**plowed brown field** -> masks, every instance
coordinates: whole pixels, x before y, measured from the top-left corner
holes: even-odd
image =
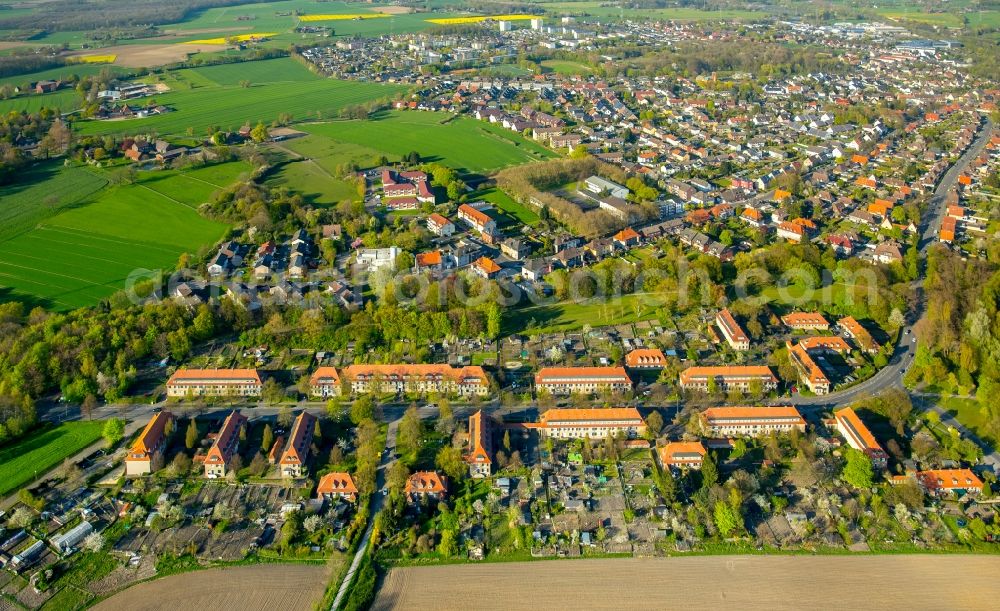
[[[795,609],[904,609],[908,611],[1000,608],[1000,557],[985,556],[885,555],[881,556],[719,556],[655,559],[599,559],[400,568],[390,570],[373,606],[373,610],[474,609],[478,611],[522,609],[720,609],[758,610]]]
[[[325,566],[293,564],[268,564],[242,567],[211,569],[178,575],[136,585],[97,604],[94,609],[100,611],[142,610],[147,611],[276,611],[309,611],[322,596],[330,573]]]

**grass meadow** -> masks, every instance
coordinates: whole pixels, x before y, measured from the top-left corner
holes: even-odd
[[[180,254],[186,252],[193,253],[221,238],[229,226],[202,217],[196,209],[217,190],[231,183],[250,168],[243,162],[233,162],[185,171],[141,172],[135,184],[99,187],[54,211],[46,207],[26,211],[18,230],[0,234],[0,294],[57,310],[66,310],[93,304],[124,288],[127,278],[137,270],[173,269]],[[28,208],[30,192],[51,185],[89,184],[106,183],[103,177],[83,168],[59,168],[59,174],[44,182],[33,184],[18,194],[19,208]]]
[[[236,130],[245,123],[272,122],[285,112],[296,120],[329,118],[337,115],[344,107],[390,97],[404,89],[398,86],[340,81],[315,76],[295,60],[285,58],[266,61],[217,66],[187,70],[179,77],[172,77],[177,87],[151,99],[173,108],[172,112],[152,117],[117,121],[78,121],[73,128],[81,134],[144,133],[156,132],[162,135],[183,135],[189,130],[196,134],[203,134],[211,127]],[[238,83],[245,80],[251,84],[245,88]],[[185,85],[179,85],[177,78],[185,79]]]
[[[66,458],[73,455],[89,446],[101,438],[104,421],[82,421],[80,422],[68,422],[39,431],[13,443],[0,447],[0,495],[5,495],[32,481],[35,477],[58,465]]]
[[[501,127],[465,117],[454,117],[440,113],[409,111],[393,111],[367,121],[340,121],[302,125],[301,129],[317,136],[325,137],[331,140],[375,148],[396,157],[405,155],[411,151],[417,151],[425,161],[437,161],[465,173],[487,173],[509,166],[550,158],[555,154],[540,145]]]

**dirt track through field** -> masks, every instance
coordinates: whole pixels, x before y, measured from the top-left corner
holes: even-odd
[[[283,565],[270,564],[206,570],[173,576],[137,585],[115,595],[92,608],[98,611],[117,611],[139,609],[146,611],[201,611],[207,609],[214,611],[309,611],[322,596],[329,576],[326,566],[291,564]]]
[[[718,556],[654,559],[599,559],[400,568],[389,570],[372,610],[474,609],[478,611],[522,609],[729,609],[750,610],[801,609],[899,609],[916,610],[1000,609],[1000,556],[888,555],[884,556]]]

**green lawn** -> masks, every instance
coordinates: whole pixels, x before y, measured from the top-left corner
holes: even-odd
[[[268,177],[267,183],[276,186],[284,186],[301,194],[305,200],[311,204],[319,206],[328,206],[336,204],[344,200],[360,200],[356,186],[344,180],[334,177],[323,166],[312,160],[304,159],[286,163]]]
[[[107,187],[75,202],[62,211],[43,219],[36,225],[0,242],[0,294],[57,310],[64,310],[93,304],[126,287],[126,281],[133,273],[159,269],[172,270],[181,252],[192,253],[219,240],[228,228],[225,224],[206,219],[197,212],[197,206],[208,200],[213,192],[230,183],[250,168],[244,162],[233,162],[184,172],[174,171],[141,172],[136,184]]]
[[[13,443],[0,447],[0,495],[5,495],[29,482],[37,475],[41,475],[59,464],[66,458],[82,450],[100,439],[103,426],[103,421],[65,422],[53,428],[45,429]]]
[[[518,308],[505,311],[503,320],[504,334],[516,333],[537,334],[577,330],[587,325],[595,327],[645,321],[656,318],[658,307],[655,296],[649,295],[625,295],[620,298],[608,300],[594,299],[583,302],[561,302],[554,305],[536,305]]]
[[[441,123],[450,116],[440,113],[409,111],[384,113],[375,119],[363,121],[340,121],[302,125],[301,129],[317,136],[322,136],[335,141],[376,148],[392,156],[399,157],[416,150],[425,161],[437,161],[462,172],[485,173],[509,166],[552,157],[554,153],[537,144],[501,127],[465,117],[456,117],[451,121]]]
[[[987,433],[988,416],[982,412],[980,402],[976,399],[949,397],[935,398],[923,398],[922,401],[928,403],[935,403],[952,414],[954,418],[967,427],[981,439],[995,448],[999,447],[997,441]]]
[[[508,221],[504,223],[505,218],[500,220],[502,226],[510,225],[516,222],[527,225],[533,225],[539,222],[539,217],[532,209],[520,204],[511,198],[504,192],[496,188],[489,189],[477,192],[471,195],[469,199],[476,200],[480,199],[493,203],[498,209],[503,211]]]

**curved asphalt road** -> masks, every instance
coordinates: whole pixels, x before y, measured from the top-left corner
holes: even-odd
[[[842,407],[893,388],[905,389],[902,380],[916,352],[917,342],[914,327],[926,314],[922,285],[923,281],[923,266],[921,276],[914,284],[918,297],[914,313],[909,324],[903,329],[888,365],[879,371],[871,378],[848,388],[825,395],[808,397],[796,395],[789,401],[804,411],[818,411]],[[954,165],[945,173],[931,197],[922,222],[922,232],[919,242],[920,256],[925,257],[929,246],[937,241],[937,237],[946,208],[945,196],[971,162],[982,153],[989,141],[994,125],[988,118],[973,143]],[[942,415],[942,422],[959,430],[965,436],[979,444],[984,450],[984,463],[991,465],[994,471],[1000,471],[1000,452],[996,451],[936,405],[926,406]],[[925,400],[918,400],[917,404],[923,406]]]

